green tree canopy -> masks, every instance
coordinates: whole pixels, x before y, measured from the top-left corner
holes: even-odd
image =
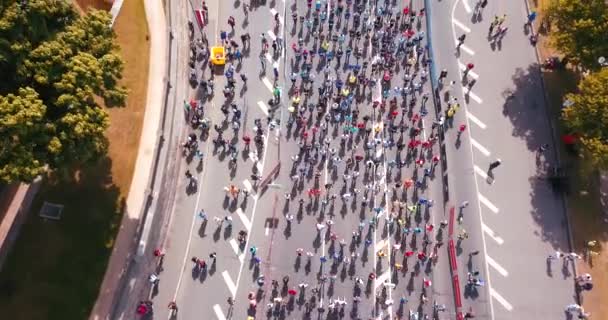
[[[599,57],[604,56],[608,54],[608,5],[605,0],[553,0],[549,7],[548,14],[552,24],[559,29],[551,32],[551,40],[552,46],[573,60],[570,61],[578,64],[587,69],[595,70],[600,67],[597,61]]]
[[[604,68],[599,71],[591,74],[582,80],[578,87],[578,92],[566,95],[566,99],[572,102],[570,106],[564,109],[562,115],[565,125],[573,132],[580,136],[580,139],[584,147],[596,165],[602,168],[608,168],[608,68]]]
[[[114,31],[110,28],[111,16],[106,12],[93,10],[83,17],[76,15],[69,1],[59,0],[8,1],[0,2],[0,71],[6,77],[0,84],[0,163],[0,180],[5,182],[20,181],[30,181],[48,168],[55,169],[96,160],[106,152],[108,143],[103,133],[109,124],[107,113],[97,102],[101,98],[107,106],[124,106],[127,90],[118,84],[123,68],[123,62],[118,53]]]

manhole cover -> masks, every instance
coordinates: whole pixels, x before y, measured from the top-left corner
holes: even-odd
[[[44,202],[44,203],[40,211],[39,216],[45,218],[55,220],[60,220],[62,215],[62,213],[64,206],[59,204],[56,204],[48,202]]]

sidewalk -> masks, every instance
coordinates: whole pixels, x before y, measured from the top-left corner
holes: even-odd
[[[153,164],[154,152],[157,143],[162,107],[162,99],[167,61],[166,56],[167,50],[166,23],[162,1],[144,0],[150,38],[150,49],[151,53],[149,64],[149,75],[146,108],[136,164],[121,225],[96,302],[90,315],[89,319],[110,319],[113,306],[120,295],[116,292],[121,286],[121,282],[128,269],[129,263],[134,257],[138,235],[137,231],[139,226],[149,181],[149,176]]]
[[[5,259],[8,255],[18,234],[22,224],[29,211],[32,202],[41,184],[41,179],[38,179],[30,184],[21,183],[12,190],[6,191],[12,193],[6,196],[6,200],[11,202],[0,204],[1,213],[0,214],[0,269],[1,271]],[[13,188],[13,185],[6,188]]]

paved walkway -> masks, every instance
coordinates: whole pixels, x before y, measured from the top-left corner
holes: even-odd
[[[153,164],[154,152],[158,137],[157,133],[160,122],[162,107],[163,83],[167,67],[167,51],[166,22],[161,1],[144,0],[151,44],[149,49],[155,54],[150,54],[147,102],[143,128],[140,140],[137,160],[133,177],[120,230],[117,236],[111,257],[101,287],[97,301],[90,315],[90,319],[109,319],[112,308],[122,277],[127,270],[128,263],[135,253],[138,227],[142,212],[142,207],[149,180],[149,175]]]

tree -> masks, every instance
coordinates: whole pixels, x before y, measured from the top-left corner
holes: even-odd
[[[567,56],[574,63],[579,64],[586,69],[593,70],[597,70],[600,66],[597,61],[599,57],[605,55],[608,51],[608,6],[605,0],[553,0],[550,5],[548,11],[548,15],[551,22],[558,29],[550,33],[551,41],[552,46]]]
[[[30,180],[44,172],[45,158],[45,149],[48,145],[48,133],[53,130],[45,124],[44,119],[46,115],[46,108],[36,92],[31,88],[24,88],[19,90],[18,95],[10,94],[6,96],[0,96],[0,134],[2,138],[2,144],[0,144],[0,179],[4,181],[25,180]]]
[[[127,93],[126,89],[118,85],[123,69],[123,62],[118,53],[114,31],[110,28],[111,16],[106,12],[92,10],[85,16],[77,17],[65,0],[28,0],[25,8],[17,1],[3,8],[0,3],[0,70],[15,75],[0,82],[0,124],[7,124],[0,129],[0,180],[5,182],[20,181],[30,181],[45,170],[62,168],[97,160],[107,151],[108,143],[103,133],[109,124],[107,112],[96,102],[101,98],[107,107],[124,105]],[[35,26],[28,25],[28,19],[36,21]]]
[[[563,108],[562,117],[567,128],[578,135],[583,146],[595,164],[599,167],[604,168],[608,168],[608,68],[604,68],[599,71],[591,74],[582,80],[579,84],[577,93],[567,94],[565,98],[572,103],[569,107]]]

